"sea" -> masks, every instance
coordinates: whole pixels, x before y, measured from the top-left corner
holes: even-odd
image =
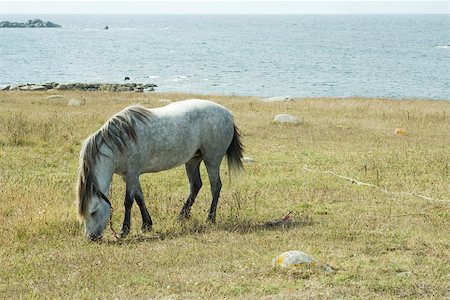
[[[450,14],[437,15],[31,15],[0,15],[0,20],[24,22],[28,19],[38,18],[60,24],[63,28],[0,29],[0,85],[52,82],[123,83],[126,76],[135,83],[156,83],[158,92],[188,92],[206,94],[245,95],[263,97],[345,97],[360,96],[364,97],[419,98],[450,100]]]

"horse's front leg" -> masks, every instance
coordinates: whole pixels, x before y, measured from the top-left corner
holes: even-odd
[[[129,234],[131,222],[131,211],[134,199],[134,196],[132,190],[128,188],[128,186],[127,185],[124,203],[125,211],[124,215],[124,219],[121,231],[119,236],[122,238],[126,237]]]

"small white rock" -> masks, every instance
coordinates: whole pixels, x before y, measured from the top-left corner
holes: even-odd
[[[261,102],[287,102],[292,100],[293,99],[289,96],[278,96],[274,97],[264,98],[260,99]]]
[[[81,106],[82,104],[82,102],[80,100],[76,99],[71,99],[68,101],[68,105],[71,106]]]
[[[254,159],[250,157],[245,156],[241,158],[241,160],[242,162],[250,164],[254,162]]]
[[[300,123],[300,122],[299,118],[293,115],[285,114],[280,114],[276,116],[275,115],[274,122],[279,123],[291,123],[295,124]]]
[[[62,95],[50,95],[52,96],[47,96],[46,99],[49,100],[53,100],[66,99],[66,97]]]
[[[39,85],[34,85],[35,84],[31,85],[27,85],[20,87],[20,90],[25,91],[45,91],[48,89],[43,86]]]
[[[278,256],[274,258],[272,262],[273,266],[284,268],[289,267],[296,267],[309,266],[317,268],[322,270],[326,272],[333,272],[332,268],[320,262],[303,251],[292,250],[283,253]]]

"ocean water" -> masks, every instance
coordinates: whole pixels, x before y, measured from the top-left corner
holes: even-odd
[[[19,21],[23,22],[30,18],[39,18],[61,24],[63,29],[0,29],[0,85],[54,81],[63,83],[76,82],[123,82],[124,76],[129,76],[133,82],[158,84],[157,91],[173,91],[212,94],[271,96],[312,97],[333,96],[341,97],[358,96],[376,97],[450,99],[450,17],[446,15],[52,15],[46,16],[0,15],[0,20]],[[101,30],[106,24],[110,30]]]

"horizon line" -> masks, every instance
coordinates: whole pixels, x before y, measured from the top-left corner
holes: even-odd
[[[150,1],[113,1],[109,0],[77,1],[70,0],[66,1],[0,1],[0,14],[88,14],[108,15],[117,14],[142,15],[152,14],[163,15],[167,14],[176,15],[194,14],[199,15],[246,15],[250,14],[261,15],[267,14],[274,15],[297,15],[362,14],[366,15],[380,14],[450,14],[450,1],[413,1],[409,0],[377,1],[368,0],[354,1],[343,0],[313,1],[309,0],[303,1],[275,1],[271,0],[259,1],[237,0],[233,1],[215,0],[205,1],[194,0]]]
[[[332,12],[316,13],[318,12],[310,13],[286,13],[282,12],[278,13],[241,13],[237,12],[229,13],[225,12],[187,13],[179,12],[165,13],[151,13],[145,12],[141,13],[137,12],[121,13],[98,12],[90,13],[76,13],[54,12],[44,13],[46,12],[31,13],[27,12],[23,13],[13,12],[5,12],[7,13],[0,12],[0,15],[450,15],[450,11],[448,12],[427,12],[423,13],[417,12],[361,12],[354,13],[350,12]]]

